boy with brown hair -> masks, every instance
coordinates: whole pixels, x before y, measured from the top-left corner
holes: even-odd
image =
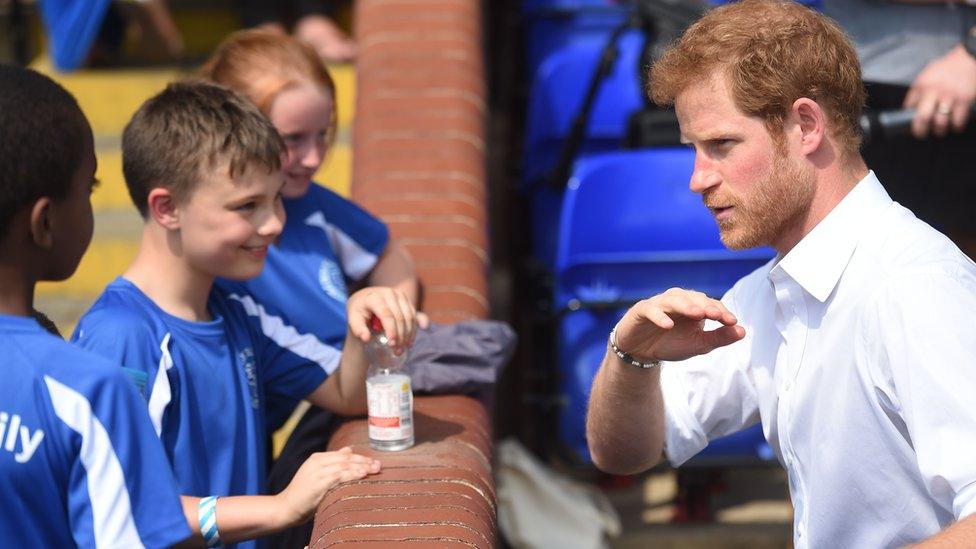
[[[164,452],[155,437],[143,403],[116,364],[68,344],[39,325],[33,303],[35,284],[41,280],[63,280],[74,272],[92,237],[93,219],[90,200],[96,164],[91,128],[71,94],[46,77],[20,67],[0,65],[0,127],[4,133],[0,147],[0,346],[4,354],[0,367],[0,501],[6,502],[0,514],[0,547],[168,547],[190,536]]]
[[[246,296],[225,292],[213,284],[216,277],[241,280],[259,275],[269,246],[282,231],[284,216],[280,195],[284,180],[279,166],[284,147],[273,125],[249,102],[223,87],[201,83],[175,83],[143,104],[123,133],[123,167],[130,194],[145,221],[140,249],[130,269],[112,283],[80,322],[74,338],[79,344],[112,358],[140,374],[151,418],[169,456],[189,514],[198,515],[199,530],[208,544],[255,538],[309,520],[326,491],[335,484],[378,472],[379,462],[346,450],[315,454],[300,468],[290,485],[278,495],[264,497],[267,447],[265,407],[270,400],[302,398],[343,415],[365,412],[363,343],[370,339],[367,322],[373,314],[381,320],[387,336],[402,346],[413,341],[416,313],[403,293],[387,288],[370,288],[352,295],[348,305],[349,321],[344,350],[334,372],[325,372],[318,364],[339,351],[296,331]]]

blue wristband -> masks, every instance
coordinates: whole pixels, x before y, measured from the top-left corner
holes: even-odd
[[[200,500],[198,507],[198,518],[199,526],[207,548],[212,548],[221,547],[216,518],[216,508],[217,496],[209,496]]]

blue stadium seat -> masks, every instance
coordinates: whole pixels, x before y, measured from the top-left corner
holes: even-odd
[[[542,61],[550,54],[570,43],[584,41],[604,42],[612,30],[625,22],[629,10],[606,1],[592,0],[550,2],[545,7],[541,1],[534,6],[523,5],[524,39],[526,58],[525,71],[530,78],[534,75]]]
[[[621,3],[613,0],[523,0],[521,6],[523,15],[532,15],[545,14],[555,12],[572,12],[597,9],[603,9],[617,6]]]
[[[698,197],[687,188],[694,162],[690,149],[679,148],[605,153],[579,159],[563,199],[555,264],[554,309],[563,311],[558,328],[558,361],[561,378],[561,398],[565,405],[558,420],[559,439],[582,459],[589,461],[584,432],[585,409],[592,380],[604,354],[608,332],[632,303],[675,286],[697,289],[718,298],[737,280],[769,260],[774,253],[768,249],[731,252],[721,244],[715,222]],[[711,444],[702,455],[714,458],[771,458],[758,426]]]
[[[609,29],[598,38],[584,38],[568,43],[545,58],[534,75],[530,91],[525,134],[525,160],[523,180],[530,187],[546,176],[555,165],[565,140],[584,100],[585,94],[597,67],[600,54],[610,34]],[[640,54],[645,40],[637,30],[624,33],[619,42],[620,54],[610,75],[604,80],[596,97],[589,120],[581,153],[607,151],[619,149],[626,132],[629,116],[645,105],[639,77]]]

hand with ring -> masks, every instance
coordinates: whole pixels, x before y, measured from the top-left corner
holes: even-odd
[[[959,44],[944,56],[934,60],[925,67],[912,84],[905,98],[904,104],[905,108],[915,108],[916,114],[912,124],[912,134],[919,139],[925,138],[931,133],[939,137],[947,136],[950,128],[957,133],[964,130],[969,119],[971,110],[976,100],[976,60]]]

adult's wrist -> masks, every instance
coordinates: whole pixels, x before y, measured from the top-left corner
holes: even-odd
[[[655,359],[649,361],[636,358],[629,353],[623,350],[618,346],[616,337],[617,325],[611,331],[608,338],[608,345],[609,351],[613,354],[622,362],[638,369],[654,369],[660,366],[660,361]]]

